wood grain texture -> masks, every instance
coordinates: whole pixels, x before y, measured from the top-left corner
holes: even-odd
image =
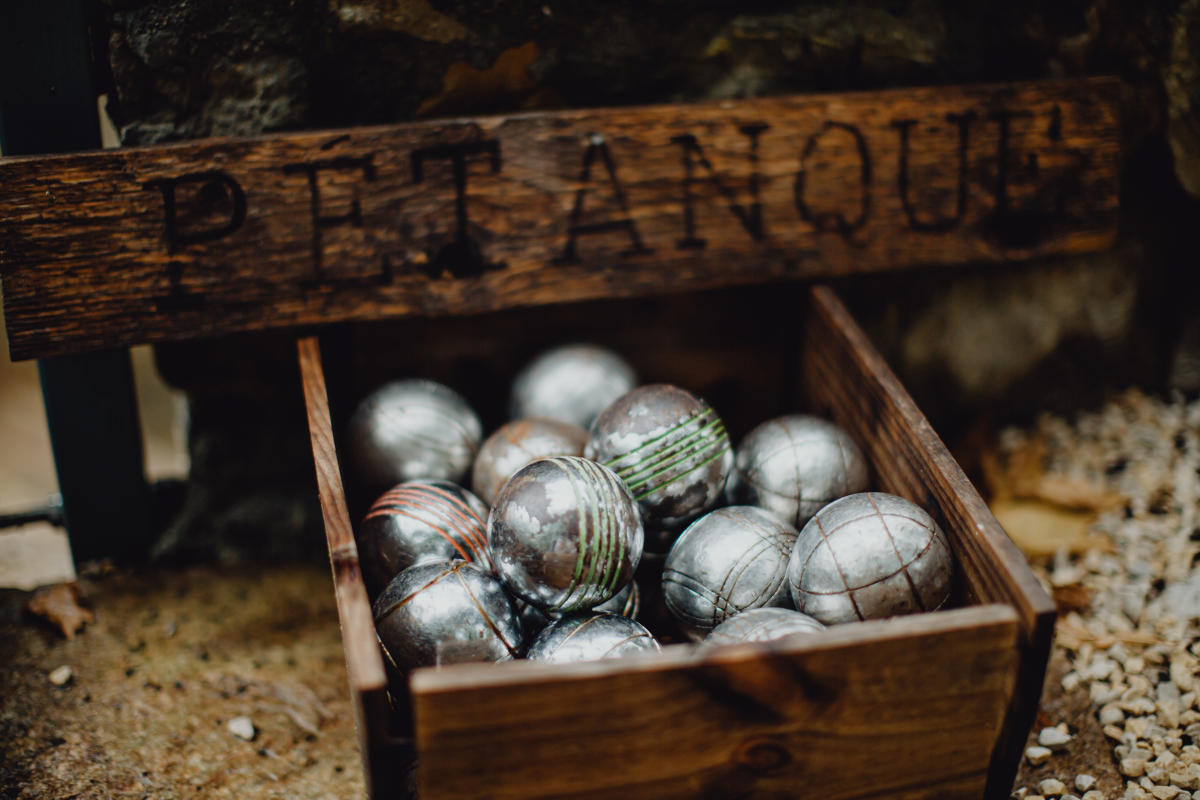
[[[1020,624],[1020,663],[1014,700],[994,755],[988,797],[1007,798],[1023,748],[1037,710],[1052,642],[1056,610],[1053,600],[1030,571],[1028,564],[881,356],[831,289],[820,286],[812,288],[804,376],[816,410],[841,424],[866,451],[879,488],[909,498],[929,511],[951,538],[960,581],[968,602],[1003,603],[1016,609]]]
[[[0,161],[0,262],[11,351],[15,358],[348,320],[456,314],[604,297],[638,296],[723,285],[894,269],[906,266],[1008,260],[1105,247],[1115,234],[1117,204],[1117,83],[1109,78],[986,86],[929,88],[624,109],[580,110],[446,121]]]
[[[368,789],[371,796],[393,796],[403,781],[403,747],[390,739],[389,708],[386,693],[387,682],[382,659],[376,640],[373,618],[358,562],[357,550],[349,515],[335,446],[319,343],[315,336],[298,339],[297,348],[320,499],[333,575],[337,608],[345,652],[348,678]]]
[[[985,782],[987,759],[1011,691],[1015,662],[1016,614],[1007,606],[986,606],[832,628],[815,636],[700,653],[682,645],[649,657],[550,666],[519,662],[416,671],[411,680],[416,714],[420,796],[425,800],[459,798],[749,798],[819,797],[823,800],[980,797]]]

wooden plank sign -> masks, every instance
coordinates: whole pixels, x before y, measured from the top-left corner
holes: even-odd
[[[0,264],[12,355],[20,358],[175,339],[387,316],[459,314],[517,306],[939,264],[1017,259],[1106,247],[1116,227],[1118,157],[1115,80],[1092,79],[975,87],[946,87],[619,109],[562,111],[262,137],[0,161]]]

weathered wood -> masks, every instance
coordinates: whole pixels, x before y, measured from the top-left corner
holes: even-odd
[[[357,550],[346,502],[331,421],[319,343],[316,337],[309,336],[298,340],[297,348],[318,488],[330,558],[355,720],[369,793],[375,797],[396,796],[403,779],[403,765],[397,763],[398,744],[391,741],[384,666],[376,640],[373,619],[358,561]]]
[[[985,782],[987,760],[1011,691],[1015,658],[1016,614],[1007,606],[994,605],[831,628],[817,636],[758,646],[749,645],[703,654],[681,646],[651,657],[552,666],[523,663],[420,670],[411,678],[416,714],[420,796],[425,800],[457,798],[724,798],[739,797],[900,798],[980,797]]]
[[[1104,247],[1115,232],[1117,201],[1116,82],[1095,79],[973,87],[945,87],[627,109],[579,110],[194,143],[43,159],[11,159],[0,164],[0,204],[7,213],[0,237],[6,315],[13,357],[385,316],[454,314],[603,297],[634,296],[738,283],[882,270],[914,265],[1006,260]]]
[[[916,405],[840,300],[828,287],[813,287],[805,365],[805,383],[817,410],[841,424],[866,451],[880,489],[905,496],[930,511],[951,538],[959,575],[969,602],[1010,604],[1019,614],[1021,657],[1014,702],[995,752],[988,798],[1007,798],[1039,701],[1050,651],[1056,610],[1053,600],[1029,570],[1028,565]]]

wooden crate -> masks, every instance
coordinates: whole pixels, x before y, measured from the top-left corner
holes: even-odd
[[[373,797],[406,797],[413,775],[421,798],[732,797],[910,798],[983,797],[990,779],[992,796],[1006,796],[1036,710],[1052,636],[1054,606],[970,483],[832,289],[819,286],[806,293],[773,286],[769,296],[734,292],[736,310],[714,319],[715,307],[730,304],[729,293],[703,296],[659,308],[639,336],[659,342],[674,330],[679,338],[631,356],[665,370],[675,382],[713,388],[752,385],[724,396],[735,432],[773,413],[804,409],[833,418],[860,442],[872,466],[874,488],[905,496],[929,510],[950,536],[959,573],[953,610],[837,627],[794,643],[740,646],[702,656],[686,645],[670,646],[660,655],[593,663],[548,666],[522,662],[416,670],[396,715],[389,712],[384,672],[357,558],[349,508],[340,472],[318,339],[301,339],[299,355],[351,682]],[[603,318],[636,319],[644,309],[596,304],[552,310],[556,331],[569,337]],[[527,315],[526,342],[510,336],[486,349],[498,362],[546,335],[538,315]],[[425,360],[443,379],[454,370]],[[599,337],[620,348],[621,333]],[[471,327],[487,331],[490,320],[474,320]],[[345,374],[344,341],[338,371]]]
[[[830,287],[802,288],[796,282],[910,267],[1010,261],[1099,249],[1112,243],[1118,223],[1116,81],[1090,79],[971,87],[944,87],[626,109],[561,111],[0,160],[0,267],[11,353],[21,359],[225,334],[398,319],[397,328],[339,328],[299,340],[299,358],[350,682],[370,792],[375,798],[614,797],[1006,798],[1036,708],[1052,637],[1054,606],[943,445]],[[902,494],[929,510],[950,536],[960,575],[950,611],[839,627],[788,645],[740,646],[705,655],[671,646],[659,656],[549,668],[527,663],[418,670],[391,709],[351,526],[366,501],[343,482],[336,449],[337,420],[380,372],[370,353],[390,352],[390,371],[426,374],[461,389],[495,427],[497,397],[517,364],[567,334],[612,345],[640,364],[644,377],[687,385],[715,405],[735,437],[774,414],[804,409],[830,416],[849,431],[869,455],[876,489]]]

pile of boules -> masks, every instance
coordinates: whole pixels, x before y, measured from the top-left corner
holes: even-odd
[[[391,382],[369,395],[355,410],[348,427],[350,465],[356,480],[377,498],[355,533],[384,659],[398,676],[422,666],[519,658],[553,662],[599,659],[658,650],[660,641],[637,620],[646,593],[665,608],[681,635],[706,645],[770,640],[834,624],[937,609],[949,596],[953,564],[946,536],[923,509],[895,495],[868,492],[868,468],[861,450],[847,434],[828,420],[797,414],[766,421],[748,433],[735,452],[721,418],[708,403],[683,388],[664,384],[638,385],[633,369],[620,356],[594,345],[571,345],[548,351],[526,366],[513,382],[509,421],[483,440],[481,420],[455,391],[431,381],[413,379]],[[633,580],[647,546],[658,552],[650,590]]]

